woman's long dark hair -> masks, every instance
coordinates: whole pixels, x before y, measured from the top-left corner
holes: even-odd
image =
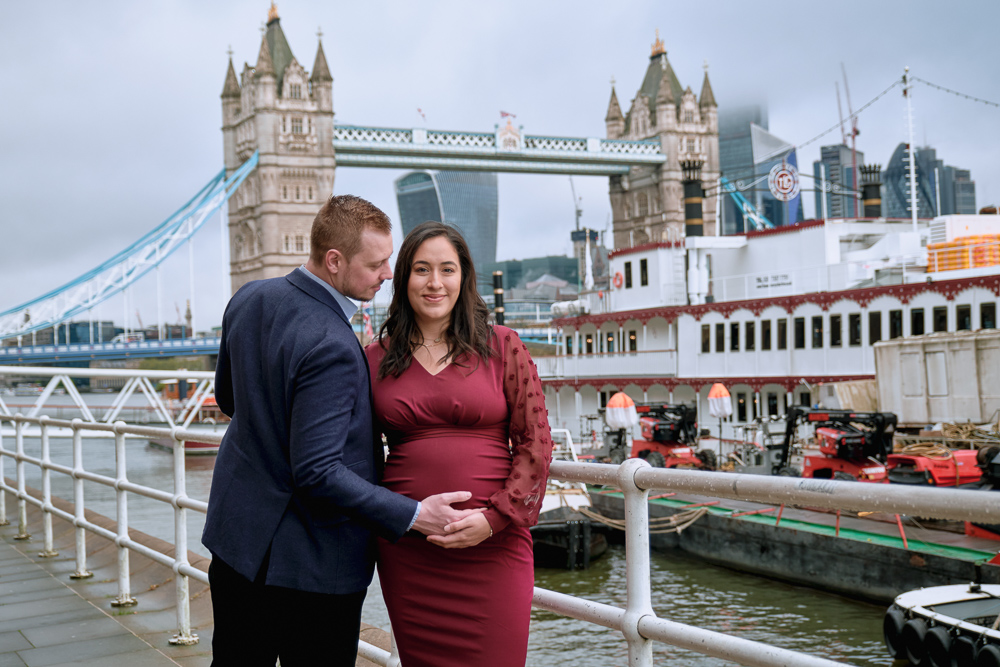
[[[432,238],[443,236],[448,240],[458,255],[461,274],[460,292],[451,315],[451,321],[445,333],[447,351],[441,361],[451,359],[454,363],[475,357],[476,361],[487,360],[496,354],[490,342],[493,332],[489,322],[489,311],[477,290],[475,269],[467,243],[457,229],[439,222],[428,221],[416,226],[404,239],[398,255],[393,280],[393,295],[386,320],[379,329],[379,344],[387,350],[376,376],[381,379],[389,375],[397,377],[411,365],[414,346],[420,343],[422,339],[408,295],[408,285],[415,254],[422,244]]]

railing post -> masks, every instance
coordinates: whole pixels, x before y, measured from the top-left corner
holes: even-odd
[[[173,645],[191,645],[199,643],[199,637],[191,632],[190,605],[190,580],[180,569],[188,565],[187,527],[186,508],[180,506],[179,501],[186,498],[186,480],[184,443],[177,436],[178,428],[173,428],[172,433],[173,440],[174,494],[173,498],[175,530],[175,551],[173,567],[175,578],[176,607],[178,631],[168,642]]]
[[[3,419],[0,417],[0,487],[5,484],[4,463],[6,456],[8,452],[4,449],[3,444],[2,427]],[[0,526],[9,525],[6,509],[6,491],[0,488]]]
[[[84,471],[82,459],[82,435],[79,426],[83,421],[78,418],[73,420],[73,456],[74,512],[76,529],[75,533],[76,543],[76,571],[70,575],[70,579],[83,579],[92,577],[93,573],[87,570],[86,532],[85,525],[84,480],[80,475]]]
[[[401,667],[401,663],[394,635],[390,628],[390,657],[386,664],[386,667]]]
[[[53,541],[51,489],[50,452],[50,446],[48,426],[45,422],[49,417],[43,416],[40,422],[41,448],[41,470],[42,492],[43,549],[38,555],[43,558],[49,558],[59,555],[54,549]]]
[[[642,636],[638,629],[640,620],[645,616],[655,616],[651,605],[650,562],[650,547],[648,513],[648,490],[640,489],[634,481],[635,472],[642,467],[650,467],[643,459],[630,459],[619,466],[617,478],[625,499],[626,543],[626,607],[622,625],[622,630],[628,645],[628,667],[652,667],[652,641]]]
[[[125,543],[129,539],[128,530],[127,492],[122,486],[127,480],[125,450],[125,434],[119,429],[127,425],[123,422],[118,420],[115,425],[116,475],[117,519],[117,536],[115,540],[118,558],[118,583],[119,593],[117,598],[110,603],[112,607],[128,607],[136,605],[137,601],[130,595],[130,567],[129,550]]]
[[[27,531],[27,517],[26,488],[24,469],[23,422],[19,420],[15,425],[16,463],[16,472],[18,507],[18,532],[14,540],[28,540],[31,536]],[[14,418],[19,419],[24,416],[19,412]]]

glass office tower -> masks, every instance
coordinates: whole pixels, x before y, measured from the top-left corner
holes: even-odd
[[[492,288],[484,292],[486,286],[492,285],[491,276],[485,274],[485,268],[496,261],[498,206],[497,178],[495,173],[446,171],[435,172],[415,171],[403,175],[394,182],[401,223],[404,236],[420,223],[430,220],[443,222],[459,229],[468,244],[478,273],[477,277],[481,292],[491,294]]]

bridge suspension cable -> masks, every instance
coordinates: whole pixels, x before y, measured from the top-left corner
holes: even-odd
[[[36,298],[0,313],[0,339],[27,334],[58,325],[120,293],[155,268],[198,231],[206,221],[224,205],[247,176],[257,165],[259,157],[257,151],[227,178],[224,168],[186,203],[163,222],[129,246],[88,272]]]

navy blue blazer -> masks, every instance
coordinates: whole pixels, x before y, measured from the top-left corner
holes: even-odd
[[[213,554],[248,579],[255,579],[271,546],[266,584],[331,595],[359,592],[371,583],[375,558],[373,533],[395,541],[407,530],[416,510],[417,502],[376,485],[383,463],[382,445],[373,432],[369,374],[366,357],[340,305],[324,287],[296,270],[284,277],[247,283],[233,296],[224,314],[215,388],[218,405],[232,419],[217,456],[202,542]]]

